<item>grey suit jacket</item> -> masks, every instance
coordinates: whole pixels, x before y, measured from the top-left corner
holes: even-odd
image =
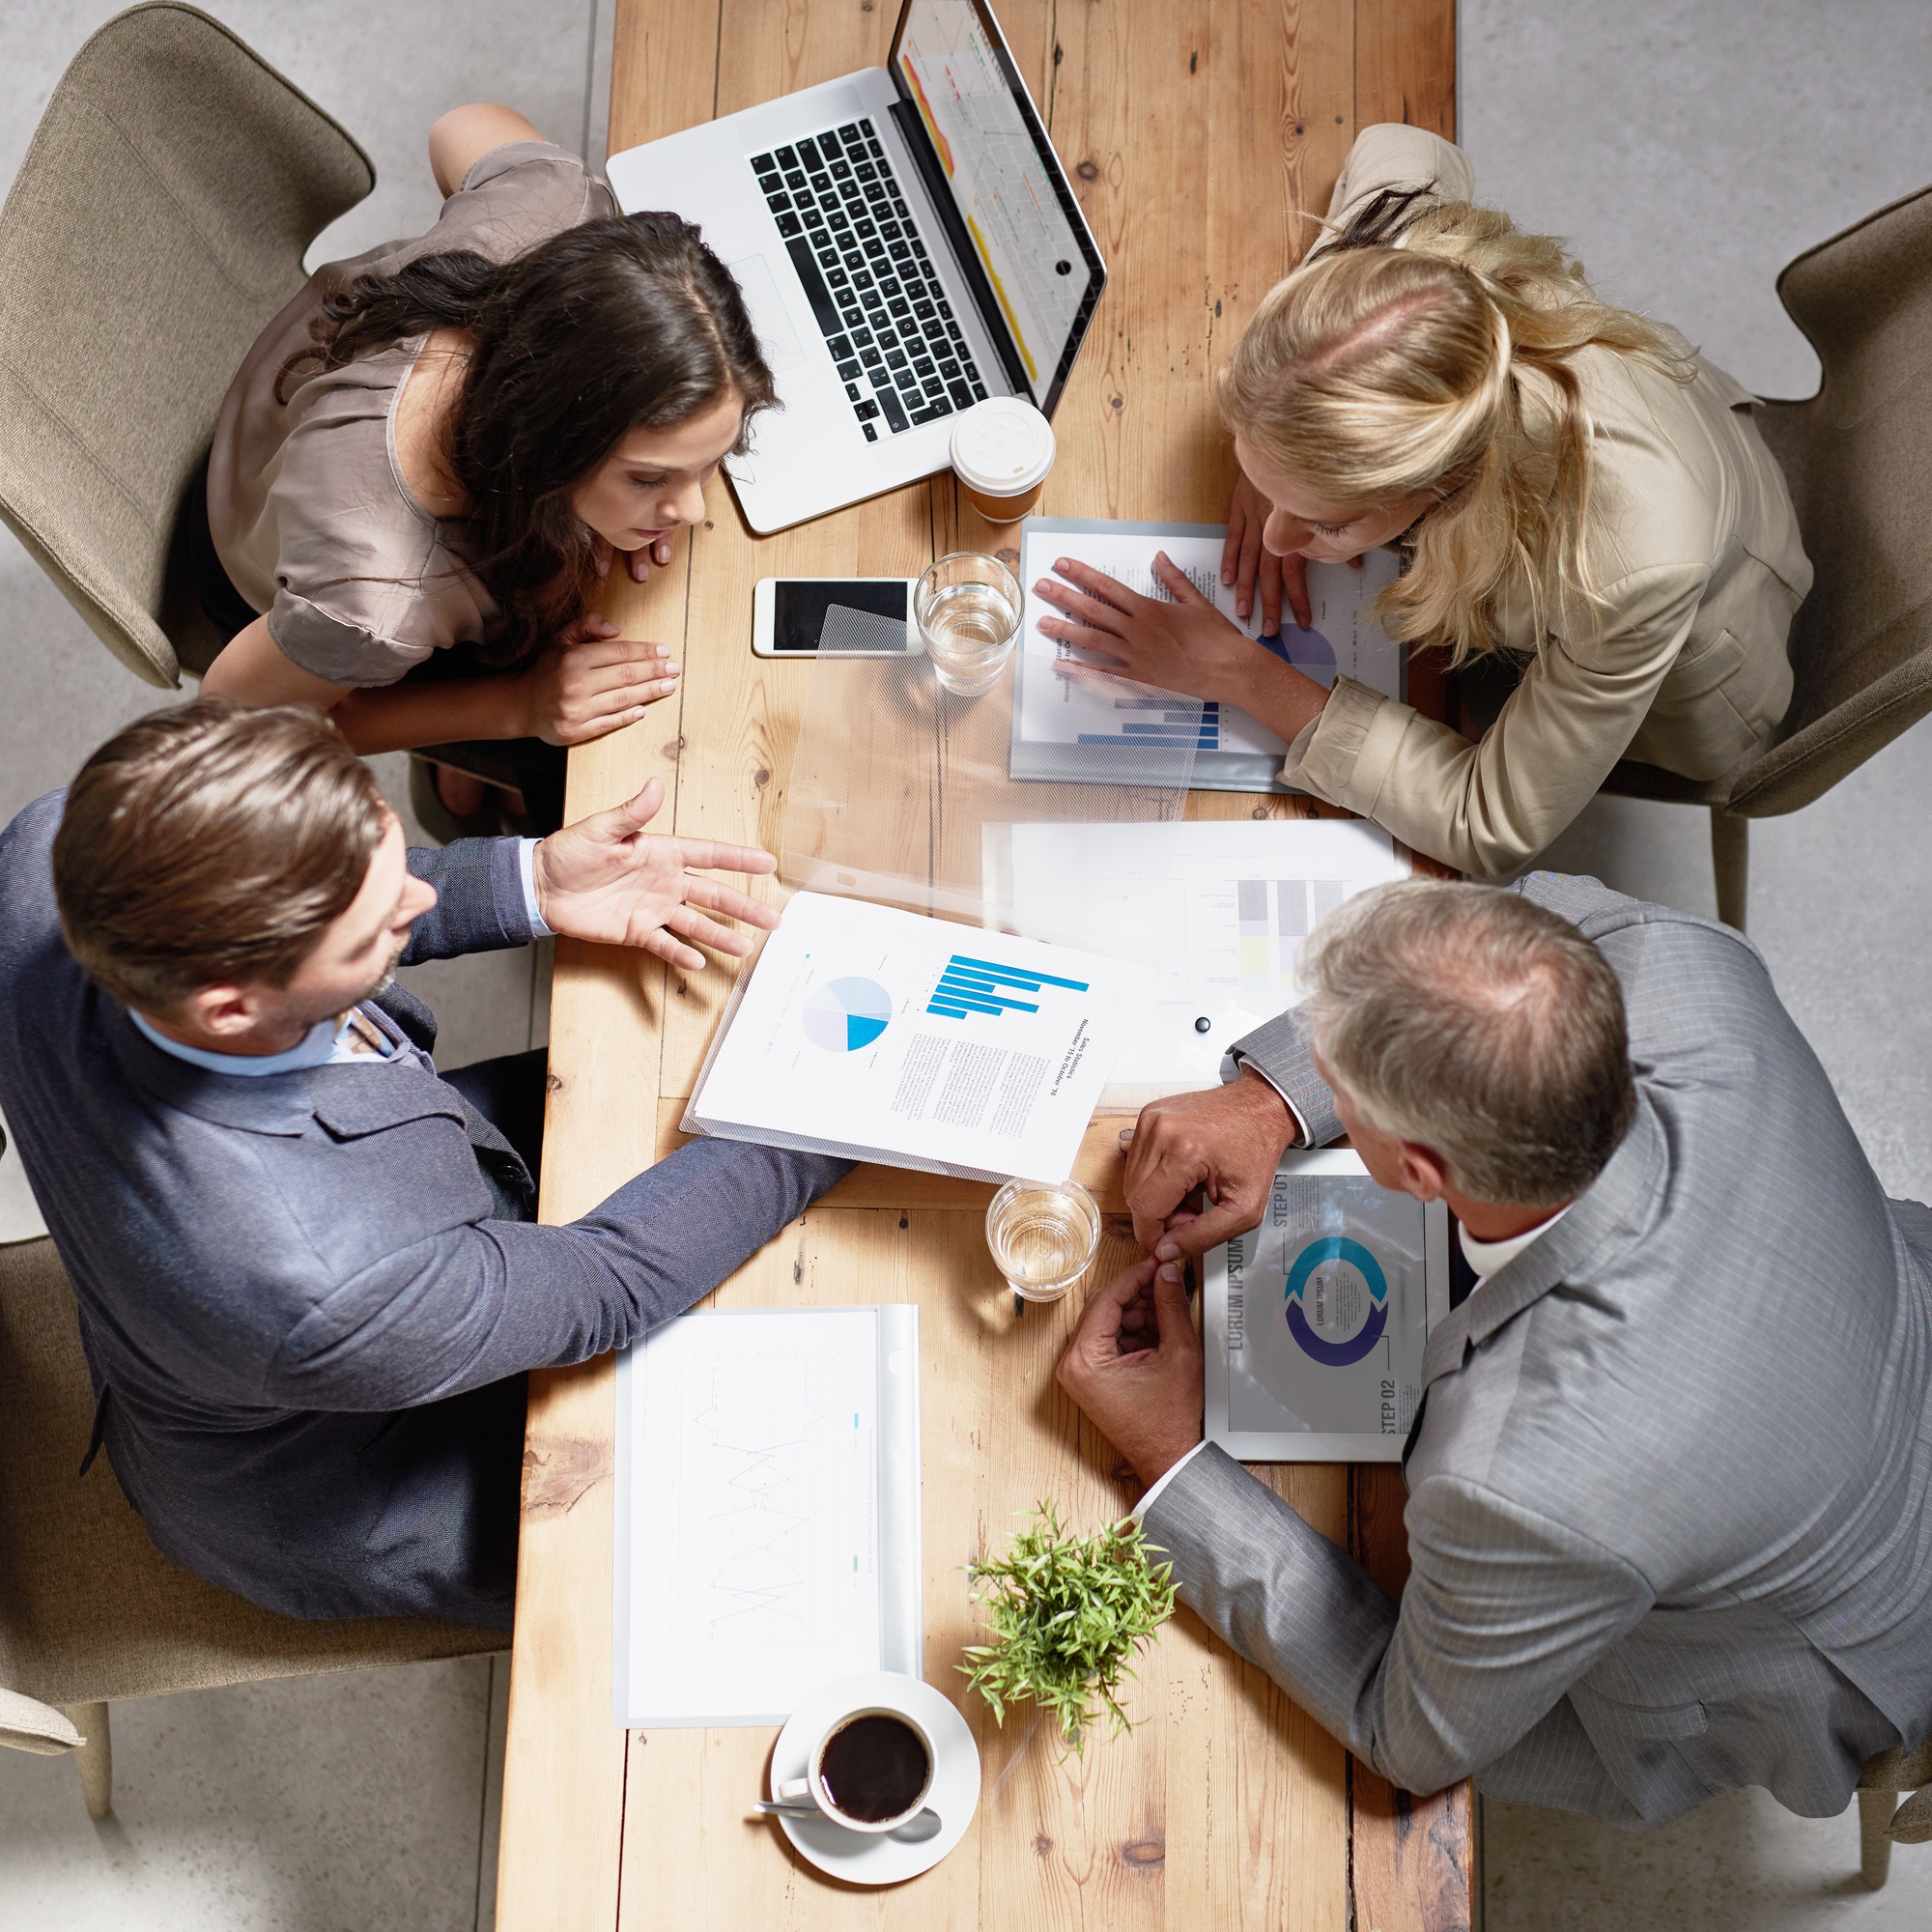
[[[716,1286],[849,1166],[848,1162],[725,1142],[697,1142],[639,1175],[574,1224],[531,1226],[532,1179],[505,1139],[427,1067],[347,1063],[250,1079],[202,1070],[156,1048],[75,964],[59,932],[48,857],[64,801],[58,793],[28,806],[0,838],[0,1102],[74,1292],[112,1468],[159,1548],[186,1567],[270,1608],[302,1616],[434,1613],[507,1628],[513,1600],[525,1370],[577,1362],[623,1346]],[[411,869],[437,886],[440,904],[416,923],[405,964],[528,942],[514,840],[473,840],[410,855]],[[384,1009],[428,1050],[436,1023],[407,993],[389,992]]]
[[[1600,1177],[1551,1230],[1485,1282],[1432,1334],[1425,1361],[1426,1406],[1406,1467],[1411,1577],[1399,1604],[1216,1447],[1200,1451],[1146,1512],[1149,1539],[1172,1553],[1183,1599],[1362,1758],[1402,1787],[1428,1792],[1470,1774],[1487,1794],[1633,1822],[1661,1822],[1734,1786],[1762,1784],[1794,1812],[1824,1817],[1843,1810],[1865,1756],[1932,1731],[1932,1213],[1885,1196],[1812,1053],[1781,1006],[1756,950],[1729,928],[1619,896],[1592,880],[1539,874],[1513,888],[1571,920],[1603,950],[1625,989],[1639,1102],[1634,1126]],[[1296,1099],[1318,1139],[1340,1126],[1293,1012],[1249,1036],[1239,1049]]]

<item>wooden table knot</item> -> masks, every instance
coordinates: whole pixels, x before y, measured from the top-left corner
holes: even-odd
[[[613,1474],[613,1444],[567,1437],[526,1448],[523,1463],[523,1508],[526,1516],[548,1517],[566,1515],[593,1486]]]
[[[1122,1863],[1135,1869],[1145,1869],[1163,1865],[1165,1859],[1165,1838],[1151,1838],[1126,1842],[1121,1849]]]

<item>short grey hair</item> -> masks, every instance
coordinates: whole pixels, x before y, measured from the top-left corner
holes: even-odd
[[[1413,880],[1358,895],[1322,922],[1300,960],[1314,1044],[1333,1081],[1372,1128],[1429,1148],[1445,1161],[1452,1185],[1475,1201],[1551,1207],[1575,1197],[1596,1179],[1628,1131],[1636,1107],[1621,986],[1602,952],[1566,921],[1513,892],[1490,886]]]

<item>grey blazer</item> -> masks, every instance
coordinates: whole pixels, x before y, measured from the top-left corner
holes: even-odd
[[[300,1616],[437,1613],[507,1629],[513,1601],[525,1370],[578,1362],[624,1345],[712,1289],[847,1169],[847,1162],[719,1141],[696,1142],[647,1170],[572,1225],[531,1226],[532,1179],[503,1137],[428,1068],[351,1063],[250,1079],[204,1071],[156,1048],[76,966],[59,932],[48,857],[64,796],[30,805],[0,838],[0,1102],[74,1292],[98,1401],[97,1437],[157,1547],[184,1565],[267,1607]],[[405,964],[528,942],[514,840],[473,840],[410,855],[411,870],[436,884],[440,902],[416,923]],[[392,989],[380,1004],[427,1051],[435,1019],[408,994]]]
[[[1486,1794],[1632,1822],[1661,1823],[1731,1787],[1761,1784],[1798,1814],[1831,1816],[1845,1808],[1865,1756],[1932,1731],[1932,1212],[1884,1196],[1817,1061],[1786,1012],[1754,948],[1731,929],[1613,894],[1593,880],[1537,874],[1514,888],[1577,923],[1616,969],[1628,1005],[1639,1109],[1628,1139],[1560,1223],[1476,1289],[1429,1340],[1424,1413],[1406,1467],[1411,1576],[1400,1604],[1216,1447],[1199,1452],[1146,1514],[1149,1539],[1171,1552],[1183,1599],[1350,1748],[1399,1786],[1428,1792],[1470,1774]],[[1298,1100],[1318,1141],[1340,1129],[1293,1012],[1251,1034],[1238,1049]]]

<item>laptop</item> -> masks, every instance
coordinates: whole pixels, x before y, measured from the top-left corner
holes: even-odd
[[[1052,415],[1106,282],[1102,259],[992,13],[982,0],[904,0],[885,68],[870,68],[611,156],[606,173],[622,210],[668,209],[696,223],[741,287],[784,406],[755,419],[750,452],[725,464],[748,524],[766,534],[946,469],[955,416],[986,396],[1022,396]]]

